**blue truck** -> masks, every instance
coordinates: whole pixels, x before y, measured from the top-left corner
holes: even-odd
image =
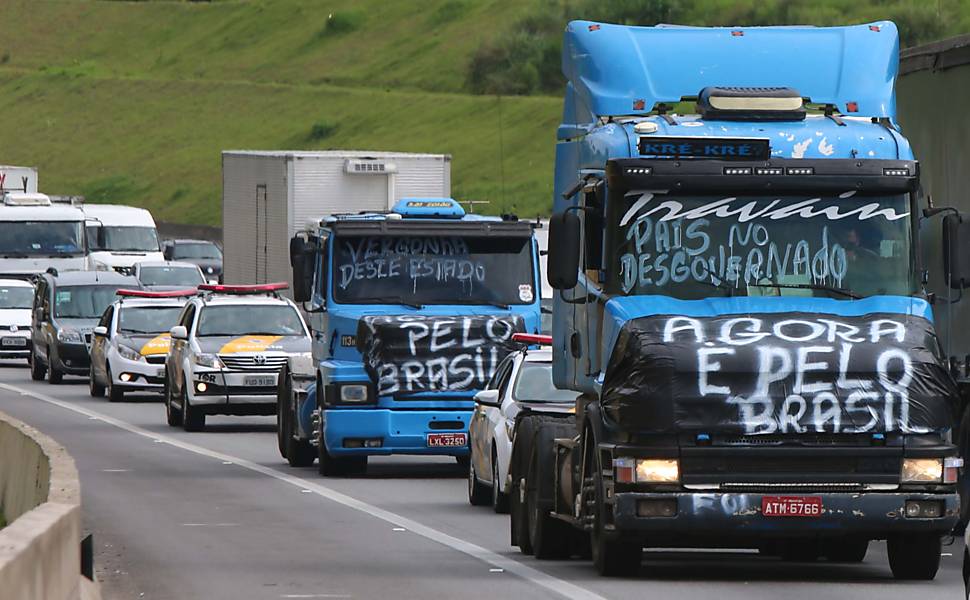
[[[516,345],[511,338],[515,332],[537,333],[540,326],[538,254],[532,224],[509,215],[494,217],[468,214],[451,198],[413,198],[399,200],[389,212],[336,215],[313,221],[290,241],[294,298],[304,303],[313,337],[313,358],[293,358],[279,377],[278,410],[279,450],[292,466],[309,466],[316,459],[322,475],[349,475],[365,472],[368,456],[402,454],[455,456],[462,465],[469,465],[468,428],[476,392],[484,388],[498,364]]]
[[[516,426],[510,478],[512,544],[541,558],[588,554],[601,575],[627,575],[639,569],[643,547],[749,547],[790,560],[863,561],[871,540],[887,540],[890,568],[899,579],[933,579],[940,564],[941,540],[959,520],[957,483],[963,465],[952,435],[961,400],[934,326],[933,311],[951,301],[926,293],[918,242],[921,222],[943,213],[948,276],[954,290],[968,283],[966,216],[928,205],[919,188],[919,166],[894,119],[899,34],[891,21],[844,27],[695,28],[674,26],[632,27],[576,20],[565,31],[562,64],[567,83],[556,148],[554,209],[550,224],[548,279],[553,288],[553,376],[557,387],[580,391],[574,418],[525,417]]]

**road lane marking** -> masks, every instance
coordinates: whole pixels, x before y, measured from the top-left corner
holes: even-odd
[[[237,523],[183,523],[182,526],[185,527],[236,527],[240,525]]]
[[[103,469],[100,471],[107,473],[121,473],[130,472],[130,469]]]
[[[105,423],[158,443],[164,443],[189,452],[221,461],[231,461],[237,466],[269,477],[315,494],[351,509],[364,513],[422,536],[429,540],[440,544],[518,576],[525,580],[571,600],[605,600],[605,598],[591,591],[465,540],[456,537],[403,516],[349,496],[325,485],[301,478],[248,460],[147,430],[122,420],[43,394],[5,383],[0,383],[0,388],[36,399],[85,416],[98,418]]]

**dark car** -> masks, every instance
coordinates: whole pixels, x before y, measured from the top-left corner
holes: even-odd
[[[116,290],[123,288],[136,289],[141,287],[135,278],[105,271],[77,271],[58,274],[46,273],[40,276],[36,284],[32,312],[30,365],[32,380],[43,380],[46,374],[50,383],[55,384],[60,382],[65,374],[88,376],[89,371],[92,331],[104,311],[116,298]]]
[[[163,240],[162,247],[163,255],[166,261],[177,261],[193,263],[199,266],[209,283],[218,283],[222,280],[223,258],[221,249],[213,242],[205,240],[185,239]]]

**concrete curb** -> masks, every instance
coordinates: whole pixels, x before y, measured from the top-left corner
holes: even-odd
[[[81,521],[79,477],[72,457],[52,439],[35,429],[0,412],[0,508],[9,524],[0,531],[0,589],[5,597],[21,599],[68,600],[98,600],[100,594],[96,585],[80,575],[80,543]]]

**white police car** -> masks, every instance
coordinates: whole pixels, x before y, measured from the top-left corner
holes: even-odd
[[[530,345],[509,354],[499,365],[485,389],[475,395],[476,407],[469,426],[471,454],[468,475],[468,498],[472,505],[491,504],[496,512],[506,512],[508,508],[507,481],[516,421],[519,415],[527,413],[555,414],[567,417],[574,412],[577,392],[557,389],[552,382],[552,365],[551,336],[515,333],[511,340]],[[540,343],[543,347],[535,348]]]
[[[28,358],[30,351],[31,325],[31,312],[34,296],[34,286],[27,281],[12,279],[0,279],[0,358]]]
[[[182,427],[188,431],[203,429],[206,415],[276,415],[277,375],[290,356],[310,357],[311,344],[308,329],[294,303],[278,294],[279,290],[286,289],[286,283],[260,285],[200,285],[198,295],[187,302],[176,325],[170,331],[172,343],[166,361],[165,401],[168,425]]]
[[[161,292],[120,289],[115,293],[120,297],[106,309],[93,331],[94,337],[90,350],[91,362],[89,378],[89,394],[94,397],[104,396],[106,389],[111,402],[121,402],[126,392],[139,391],[163,391],[166,358],[170,347],[170,330],[176,323],[187,298],[196,295],[196,289]]]

